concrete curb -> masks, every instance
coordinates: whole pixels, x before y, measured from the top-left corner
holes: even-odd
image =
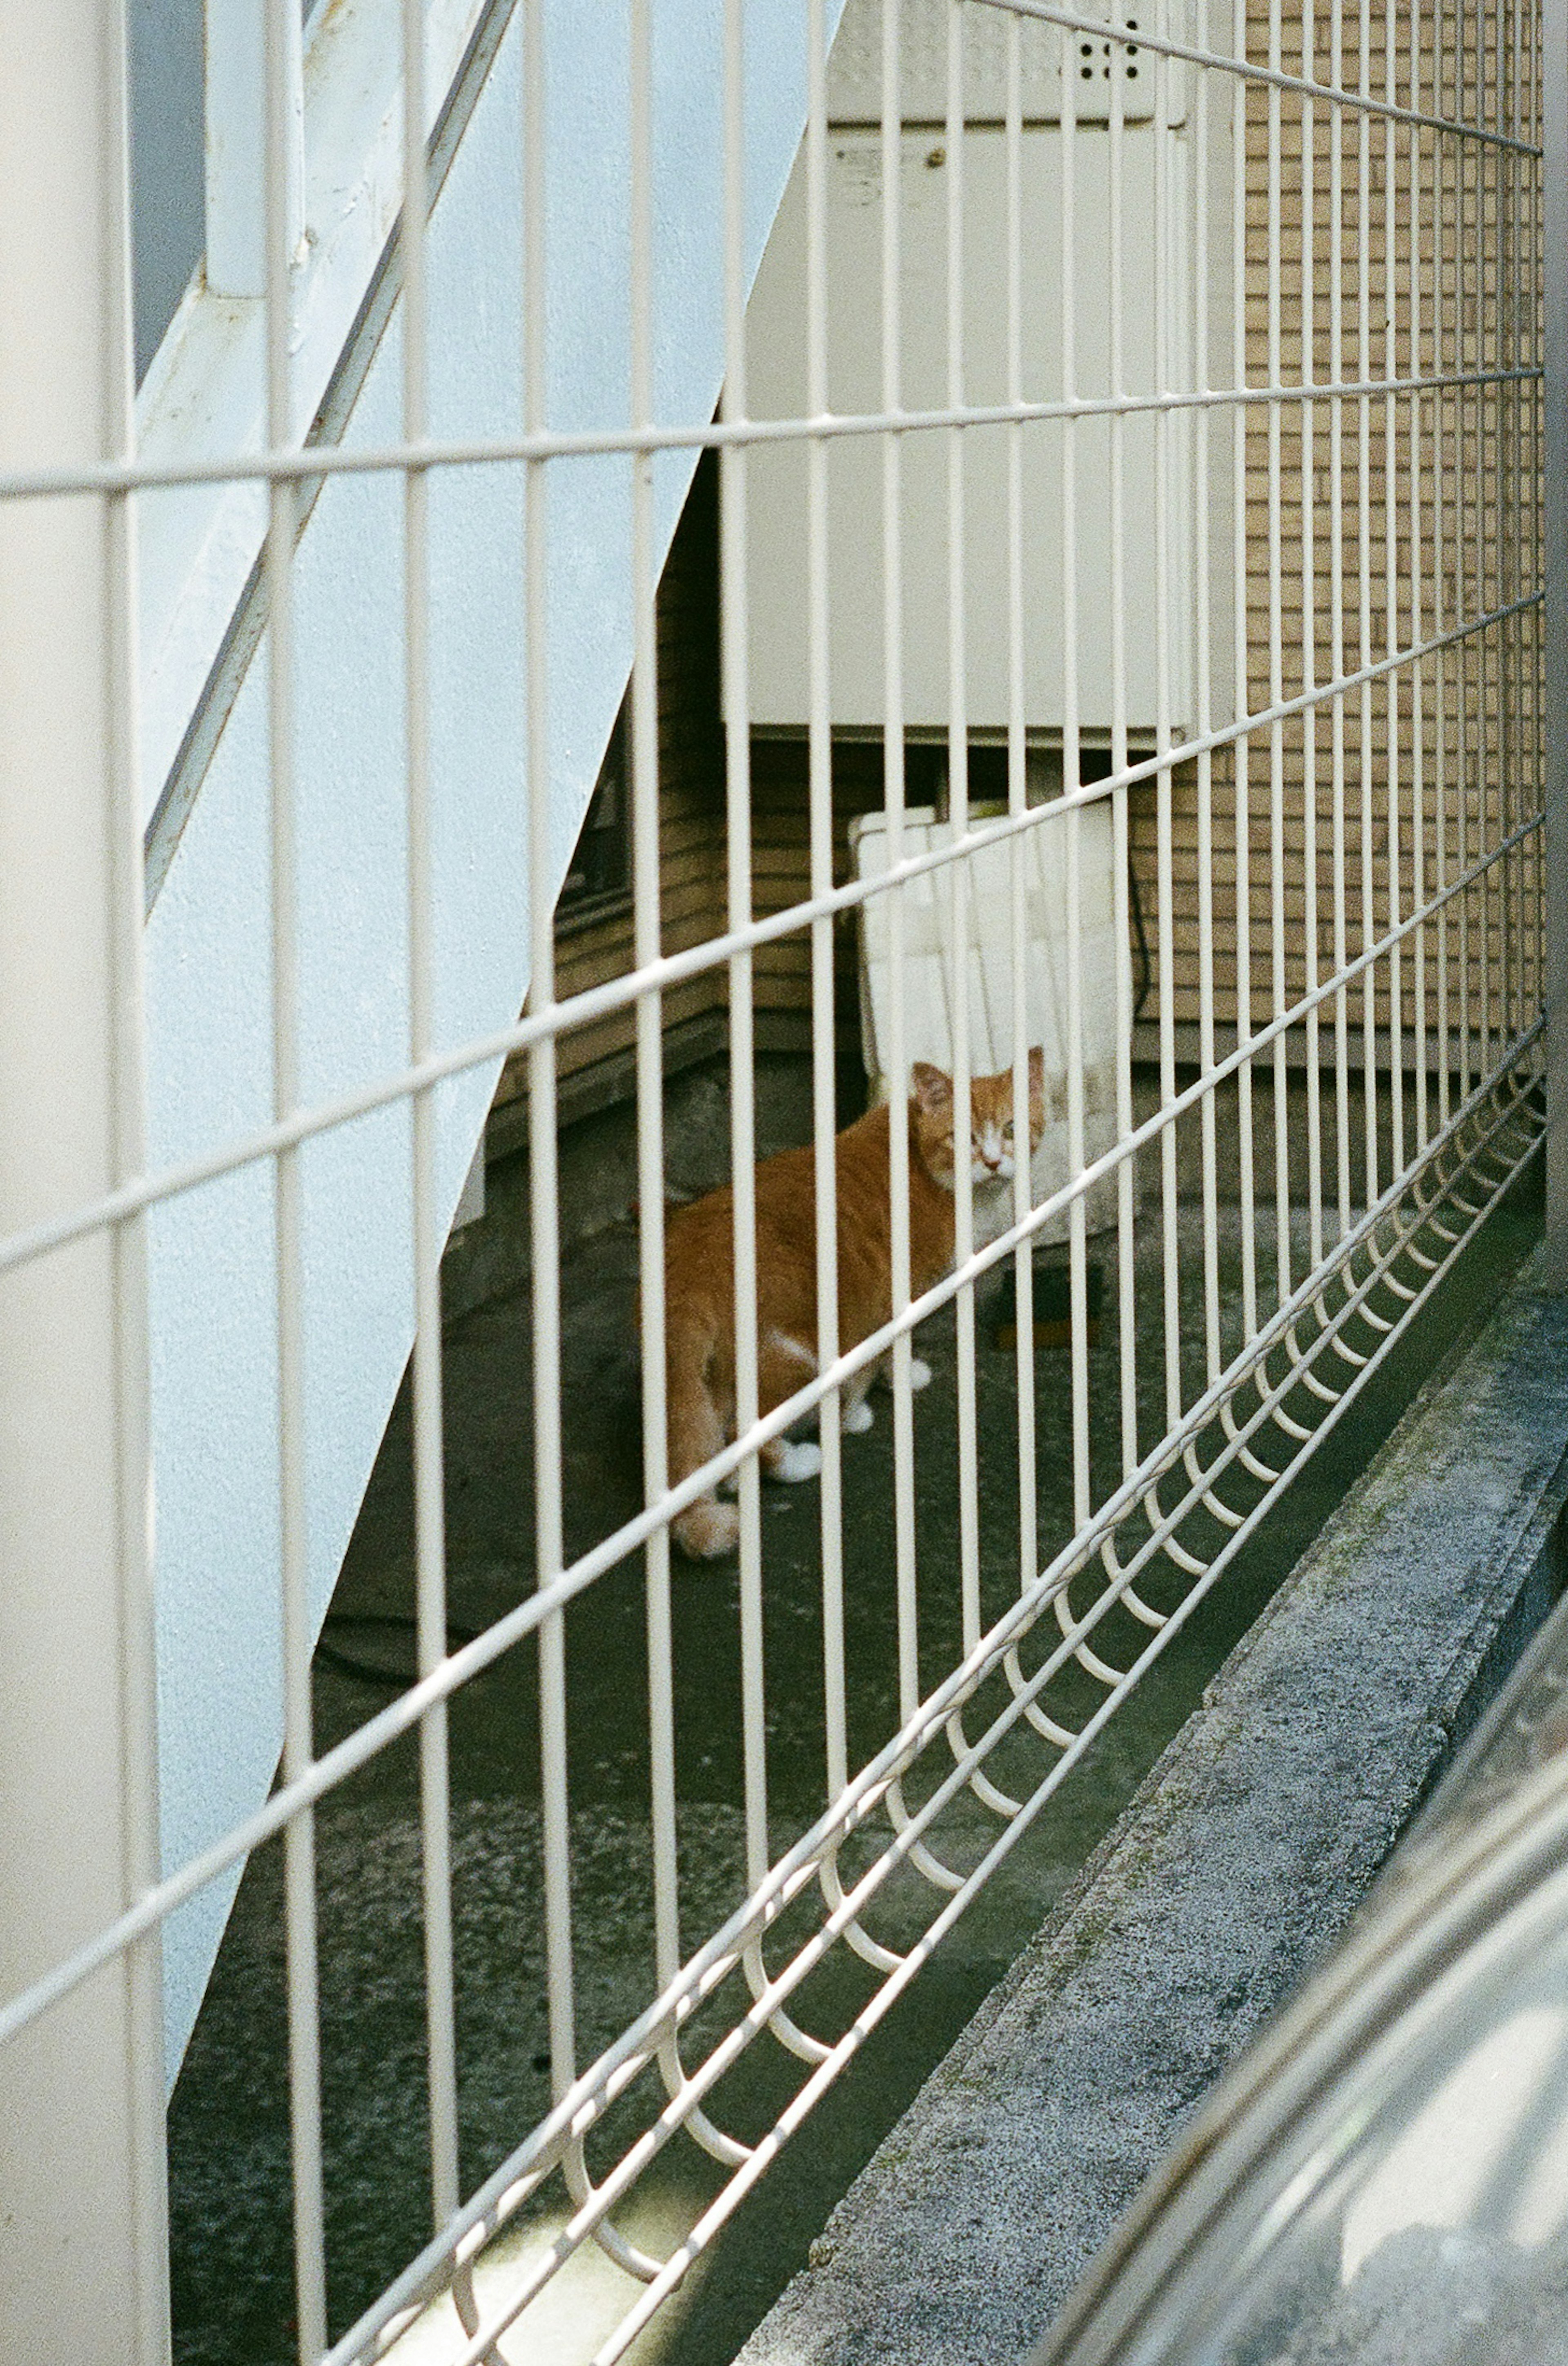
[[[1011,2366],[1040,2335],[1197,2100],[1341,1930],[1389,1851],[1559,1590],[1557,1530],[1568,1487],[1568,1300],[1544,1295],[1534,1261],[1471,1347],[1428,1382],[1357,1487],[1231,1657],[1101,1848],[836,2209],[812,2256],[736,2360],[755,2366]]]

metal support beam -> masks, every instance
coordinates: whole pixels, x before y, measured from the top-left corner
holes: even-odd
[[[0,1999],[14,1998],[112,1920],[155,1876],[157,1846],[142,1244],[136,1222],[97,1233],[0,1278]],[[130,502],[93,497],[0,502],[0,1235],[93,1200],[140,1165],[140,909],[133,734]],[[0,2049],[0,2359],[86,2366],[161,2366],[168,2352],[160,1977],[155,1938],[111,1963]],[[7,214],[0,252],[0,468],[95,462],[129,450],[130,363],[123,7],[114,0],[0,0],[0,152]]]
[[[205,0],[206,231],[205,275],[210,292],[226,298],[262,299],[267,292],[267,50],[270,43],[281,44],[280,66],[287,91],[287,166],[283,175],[284,232],[288,253],[295,254],[304,231],[302,16],[299,6],[268,7],[254,0]]]
[[[1547,1146],[1546,1257],[1551,1286],[1568,1291],[1568,0],[1542,0],[1543,105],[1545,449],[1544,516],[1547,969],[1549,1130]]]

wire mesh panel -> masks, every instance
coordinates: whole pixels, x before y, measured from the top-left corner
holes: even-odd
[[[1495,0],[633,0],[590,27],[544,0],[381,9],[401,213],[361,285],[310,215],[349,117],[333,17],[275,0],[218,95],[265,134],[238,182],[208,137],[208,222],[255,267],[238,297],[193,282],[123,451],[6,463],[8,514],[136,511],[159,599],[213,603],[174,666],[203,678],[176,734],[162,691],[144,847],[121,772],[114,822],[153,914],[149,1053],[155,1116],[198,1058],[206,977],[239,979],[217,1111],[11,1231],[0,1275],[150,1226],[165,1865],[124,1910],[4,2003],[0,2040],[18,2045],[90,1978],[167,1931],[174,2069],[242,1869],[272,1930],[287,2090],[288,2296],[259,2299],[254,2356],[286,2337],[303,2362],[565,2355],[556,2295],[596,2257],[594,2358],[622,2357],[1238,1560],[1542,1140],[1541,60],[1536,15]],[[383,1432],[399,1470],[412,1658],[375,1715],[323,1704],[320,1627]],[[515,1165],[507,1414],[462,1380],[441,1297],[445,1234],[497,1083]],[[351,2016],[384,2014],[400,2140],[419,2145],[421,2232],[367,2275],[342,2267],[357,2209],[334,2047]],[[460,1489],[484,1457],[511,1492],[505,1571],[475,1590]],[[181,1370],[232,1335],[200,1486]],[[339,1886],[360,1884],[398,1974],[336,1957]],[[220,365],[241,390],[181,449],[170,390]],[[707,1060],[710,1187],[691,1192],[682,1065]],[[177,1606],[182,1552],[208,1606],[244,1534],[230,1623]],[[328,382],[309,375],[327,304],[354,323]],[[471,1962],[506,1951],[505,2011],[476,2006]],[[501,1698],[506,1741],[479,1765],[472,1704]],[[486,139],[498,161],[466,215],[463,169]],[[141,1023],[140,971],[119,965],[120,1022]],[[399,1838],[363,1786],[391,1767]],[[124,595],[136,546],[121,532],[103,559]]]

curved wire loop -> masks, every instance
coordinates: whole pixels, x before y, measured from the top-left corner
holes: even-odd
[[[1296,1338],[1296,1325],[1293,1323],[1285,1327],[1282,1337],[1285,1351],[1294,1368],[1297,1382],[1326,1404],[1338,1403],[1341,1393],[1321,1380],[1313,1369],[1311,1356],[1302,1349]],[[1346,1350],[1346,1359],[1360,1367],[1365,1364],[1367,1358]]]
[[[1172,1563],[1186,1573],[1195,1576],[1206,1575],[1208,1564],[1178,1542],[1173,1531],[1162,1539],[1161,1549]],[[1167,1515],[1163,1514],[1158,1495],[1158,1481],[1152,1481],[1143,1493],[1140,1504],[1151,1531],[1158,1531]]]
[[[683,2111],[683,2126],[695,2143],[711,2157],[726,2166],[737,2167],[752,2158],[753,2147],[726,2134],[694,2102]],[[672,2030],[659,2045],[656,2057],[659,2073],[670,2100],[677,2102],[690,2085],[679,2055],[678,2038]]]
[[[454,2262],[450,2286],[455,2310],[464,2331],[471,2339],[479,2333],[482,2319],[476,2293],[474,2285],[474,2258],[460,2256]],[[494,2346],[485,2349],[478,2366],[510,2366],[508,2362]]]
[[[1198,1466],[1196,1440],[1190,1440],[1183,1449],[1183,1464],[1194,1488],[1199,1491],[1199,1504],[1224,1526],[1233,1528],[1240,1527],[1246,1515],[1225,1504],[1207,1484],[1207,1473]]]
[[[1076,1730],[1063,1727],[1040,1707],[1037,1697],[1025,1697],[1022,1714],[1033,1731],[1059,1750],[1066,1750],[1078,1737]],[[1003,1655],[1002,1667],[1014,1700],[1025,1696],[1030,1680],[1024,1673],[1019,1657],[1018,1648],[1015,1644]]]
[[[1368,1358],[1358,1354],[1344,1337],[1342,1327],[1330,1328],[1337,1319],[1328,1303],[1328,1287],[1338,1285],[1344,1305],[1351,1304],[1355,1294],[1354,1255],[1352,1251],[1326,1280],[1326,1286],[1314,1296],[1311,1309],[1325,1337],[1321,1344],[1327,1345],[1339,1358],[1355,1369],[1362,1369]]]
[[[1299,1423],[1285,1412],[1282,1397],[1271,1404],[1269,1400],[1276,1384],[1269,1370],[1269,1359],[1280,1343],[1275,1341],[1259,1360],[1250,1376],[1260,1401],[1267,1409],[1267,1417],[1287,1436],[1304,1443],[1316,1434],[1314,1430]]]
[[[1110,1689],[1123,1681],[1126,1672],[1116,1670],[1094,1652],[1086,1640],[1081,1638],[1073,1646],[1073,1658],[1097,1681]],[[1072,1612],[1070,1579],[1055,1597],[1054,1607],[1064,1639],[1070,1640],[1074,1628],[1082,1622]]]
[[[1156,1632],[1171,1622],[1140,1597],[1118,1553],[1120,1526],[1142,1513],[1155,1534],[1142,1552],[1163,1551],[1174,1564],[1207,1575],[1213,1568],[1162,1531],[1159,1490],[1168,1476],[1184,1475],[1192,1491],[1170,1518],[1179,1525],[1193,1508],[1216,1509],[1212,1491],[1234,1463],[1279,1490],[1297,1455],[1277,1472],[1248,1452],[1253,1429],[1271,1418],[1279,1434],[1306,1443],[1318,1436],[1270,1400],[1301,1385],[1316,1403],[1339,1408],[1450,1260],[1436,1244],[1461,1245],[1540,1143],[1544,1123],[1531,1073],[1501,1076],[1383,1209],[1369,1231],[1339,1255],[1318,1294],[1294,1314],[1215,1408],[1226,1445],[1205,1463],[1196,1437],[1186,1436],[1151,1481],[1137,1487],[1089,1552],[1027,1615],[984,1673],[1002,1667],[1014,1697],[1016,1731],[1033,1730],[1058,1751],[1070,1751],[1081,1738],[1041,1708],[1019,1657],[1023,1639],[1050,1605],[1070,1652],[1102,1684],[1125,1686],[1129,1679],[1090,1649],[1084,1635],[1117,1601]],[[524,2197],[558,2166],[575,2203],[605,2206],[588,2174],[582,2135],[591,2112],[558,2158],[521,2177],[490,2215],[452,2248],[450,2279],[459,2316],[471,2339],[480,2328],[470,2269],[474,2256]],[[737,2171],[756,2154],[717,2128],[697,2104],[707,2081],[682,2067],[673,2023],[651,2035],[641,2062],[657,2060],[660,2076],[692,2137]],[[621,2235],[607,2214],[591,2231],[604,2253],[643,2284],[667,2279],[672,2270]],[[811,1872],[832,1914],[847,1903],[839,1860],[845,1827],[826,1831]],[[820,2065],[831,2051],[775,2006],[756,2021],[805,2062]],[[840,1932],[870,1968],[890,1978],[911,1963],[850,1919]],[[964,1880],[921,1840],[901,1849],[936,1889],[957,1891]],[[1069,1589],[1097,1553],[1103,1583],[1083,1620],[1073,1616]],[[760,1930],[737,1956],[755,1996],[769,1992]],[[912,1819],[902,1794],[902,1772],[880,1794],[894,1831],[907,1837]],[[936,1740],[935,1719],[913,1729],[901,1770]],[[939,1720],[949,1748],[969,1754],[959,1709]],[[1348,1324],[1362,1324],[1373,1342],[1370,1354],[1339,1339]],[[1343,1390],[1333,1389],[1313,1367],[1324,1363],[1345,1373]],[[1255,1386],[1260,1403],[1249,1424],[1243,1420],[1244,1391]],[[965,1773],[970,1787],[1005,1800],[996,1785]],[[1345,1301],[1336,1311],[1330,1292],[1340,1289]],[[502,2366],[493,2351],[486,2366]]]
[[[1009,1820],[1021,1811],[1022,1802],[1014,1799],[993,1784],[977,1762],[966,1778],[968,1788],[981,1804],[1004,1820]],[[956,1762],[968,1755],[971,1748],[963,1730],[961,1707],[946,1721],[945,1733]]]
[[[591,2230],[593,2240],[614,2263],[640,2282],[652,2283],[663,2271],[666,2263],[646,2253],[622,2236],[607,2214],[596,2221]],[[599,2198],[586,2166],[581,2136],[571,2138],[561,2154],[560,2167],[571,2198],[581,2208]]]
[[[1221,1423],[1227,1438],[1237,1448],[1236,1459],[1249,1473],[1268,1486],[1277,1483],[1282,1473],[1272,1466],[1263,1462],[1253,1453],[1249,1442],[1242,1440],[1235,1418],[1233,1402],[1227,1398],[1219,1408]]]
[[[890,1973],[901,1967],[906,1958],[873,1938],[857,1917],[845,1924],[843,1935],[854,1953],[871,1967]],[[839,1851],[835,1848],[823,1857],[818,1867],[818,1881],[831,1914],[843,1905],[846,1896],[838,1868]]]
[[[1100,1543],[1100,1557],[1116,1600],[1144,1625],[1157,1631],[1168,1624],[1168,1616],[1144,1601],[1127,1574],[1123,1571],[1115,1551],[1116,1530],[1113,1529]]]
[[[826,2060],[833,2047],[802,2029],[781,2006],[775,2006],[767,2012],[766,2025],[786,2051],[813,2067]],[[758,1934],[744,1950],[742,1959],[745,1975],[754,1999],[759,2001],[770,1984]]]
[[[965,1877],[937,1859],[923,1841],[916,1839],[906,1852],[907,1860],[915,1865],[934,1887],[952,1892],[962,1887]],[[890,1782],[885,1797],[887,1811],[896,1831],[902,1835],[913,1820],[902,1797],[902,1777]]]

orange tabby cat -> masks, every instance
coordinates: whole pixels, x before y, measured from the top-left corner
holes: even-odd
[[[666,1240],[666,1341],[669,1470],[672,1484],[689,1475],[734,1436],[735,1417],[733,1193],[727,1186],[671,1215]],[[818,1367],[813,1153],[808,1146],[787,1151],[758,1164],[756,1178],[759,1410],[765,1414],[790,1397]],[[838,1335],[841,1352],[857,1345],[890,1318],[890,1109],[876,1108],[837,1136]],[[954,1257],[954,1093],[950,1078],[927,1063],[915,1063],[908,1108],[912,1293],[918,1296],[948,1271]],[[1011,1069],[972,1081],[970,1159],[977,1243],[993,1236],[1011,1222],[1014,1162],[1014,1093]],[[710,1559],[735,1549],[739,1514],[709,1493],[675,1519],[672,1533],[689,1556]],[[821,1447],[778,1437],[759,1449],[762,1467],[776,1480],[805,1480],[821,1468]],[[842,1426],[856,1433],[873,1424],[866,1395],[879,1368],[890,1368],[890,1353],[862,1369],[842,1393]],[[1043,1053],[1029,1053],[1030,1146],[1036,1147],[1045,1121]],[[932,1377],[928,1366],[913,1361],[912,1385],[923,1389]]]

